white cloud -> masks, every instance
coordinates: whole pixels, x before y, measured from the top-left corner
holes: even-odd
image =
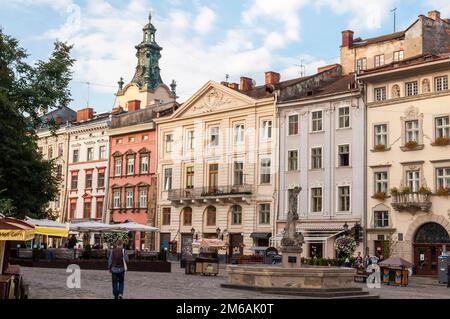
[[[201,7],[198,15],[195,20],[194,27],[197,32],[201,34],[205,34],[209,33],[212,29],[216,20],[216,13],[211,9],[207,7]]]

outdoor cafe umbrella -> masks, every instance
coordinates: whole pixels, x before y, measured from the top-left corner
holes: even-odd
[[[57,223],[56,221],[49,220],[47,219],[39,220],[26,217],[26,222],[35,226],[35,235],[44,235],[49,236],[60,237],[64,238],[69,236],[69,232],[68,228],[66,224]]]
[[[398,257],[392,257],[383,261],[378,264],[379,266],[390,267],[399,267],[410,268],[414,266],[413,264],[407,261],[402,258]]]
[[[144,232],[148,233],[151,232],[155,232],[159,231],[159,229],[155,227],[145,225],[136,223],[134,222],[128,222],[120,224],[115,224],[114,227],[119,230],[128,231]]]
[[[114,225],[106,224],[94,221],[89,221],[87,222],[71,223],[69,227],[70,231],[87,232],[107,233],[112,232],[126,232],[125,230],[121,230],[117,228],[117,225]]]

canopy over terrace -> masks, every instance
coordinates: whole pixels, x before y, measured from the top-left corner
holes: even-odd
[[[35,230],[33,225],[30,224],[23,221],[11,218],[0,218],[0,241],[27,241],[33,239]]]
[[[61,237],[63,238],[68,237],[69,233],[68,226],[65,224],[61,224],[51,220],[46,219],[42,220],[38,220],[27,217],[26,220],[29,224],[31,224],[35,226],[35,235],[43,235],[57,237]]]
[[[159,230],[158,228],[150,226],[140,224],[133,222],[125,222],[127,223],[117,224],[113,225],[116,229],[125,231],[129,231],[146,232],[146,233],[153,232],[158,232]]]
[[[114,232],[127,232],[127,230],[122,229],[118,229],[117,225],[114,225],[106,224],[94,221],[86,221],[88,222],[71,223],[69,226],[70,231],[87,232],[107,233]]]

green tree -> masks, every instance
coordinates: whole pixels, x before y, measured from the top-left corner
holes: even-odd
[[[41,111],[67,106],[71,100],[69,86],[72,76],[71,69],[75,61],[70,56],[71,46],[62,42],[55,42],[54,50],[47,61],[39,61],[32,65],[27,62],[28,55],[24,49],[20,47],[17,40],[7,35],[0,29],[0,134],[1,138],[0,149],[0,212],[6,216],[21,218],[28,216],[35,218],[55,218],[54,214],[48,209],[48,203],[55,199],[58,189],[54,163],[43,159],[37,149],[37,140],[36,131],[42,124]],[[48,123],[53,132],[58,128],[55,122]]]

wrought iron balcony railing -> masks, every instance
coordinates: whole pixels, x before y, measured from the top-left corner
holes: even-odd
[[[419,211],[428,212],[432,205],[430,198],[430,194],[424,193],[420,193],[416,192],[414,193],[402,193],[392,194],[392,206],[395,210],[400,211],[409,211],[414,212]]]
[[[197,188],[190,188],[178,190],[172,190],[168,192],[168,200],[173,201],[198,200],[222,198],[231,198],[240,197],[248,195],[252,195],[252,186],[246,184],[244,185],[236,185],[220,186]]]

